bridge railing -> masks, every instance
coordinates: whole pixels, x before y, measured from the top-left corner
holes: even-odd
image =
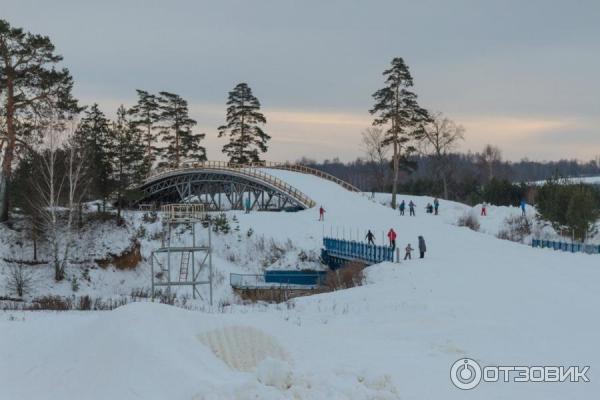
[[[161,176],[174,173],[181,172],[192,169],[206,169],[225,170],[243,174],[247,176],[253,177],[270,184],[285,193],[296,199],[309,208],[313,207],[317,204],[313,200],[301,191],[280,179],[250,165],[233,164],[228,162],[216,161],[205,161],[207,162],[190,163],[184,162],[178,167],[172,167],[166,166],[153,170],[149,175],[146,180],[156,179]]]
[[[361,192],[361,190],[347,182],[332,175],[323,171],[303,165],[299,164],[284,163],[272,162],[264,162],[262,166],[267,168],[280,169],[309,174],[314,175],[319,177],[333,182],[341,186],[350,191],[355,192]]]
[[[589,254],[600,254],[600,245],[569,242],[556,241],[548,240],[536,239],[532,239],[531,246],[535,248],[550,248],[550,249],[563,251],[575,253],[577,252],[581,252]]]
[[[191,166],[191,168],[231,168],[235,169],[252,168],[265,168],[280,169],[309,174],[331,181],[339,185],[352,192],[361,192],[361,190],[353,185],[326,172],[300,164],[296,164],[287,162],[272,162],[266,161],[244,164],[240,164],[223,161],[188,162],[187,162],[184,161],[181,165],[182,167]],[[165,166],[152,171],[149,177],[160,174],[162,172],[177,169],[173,167]]]
[[[368,264],[374,264],[386,261],[394,262],[394,249],[388,246],[381,246],[371,245],[366,243],[354,241],[343,240],[325,237],[323,240],[323,246],[328,255],[349,260],[353,260],[362,261]]]

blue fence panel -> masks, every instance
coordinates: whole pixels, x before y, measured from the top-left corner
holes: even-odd
[[[535,248],[539,247],[542,248],[548,248],[560,251],[573,252],[571,253],[583,252],[589,254],[600,254],[600,245],[585,244],[579,243],[571,243],[559,241],[555,241],[539,239],[532,239],[531,246]]]
[[[286,270],[281,271],[265,271],[265,283],[280,283],[294,285],[313,285],[321,284],[325,277],[326,271],[308,271]]]

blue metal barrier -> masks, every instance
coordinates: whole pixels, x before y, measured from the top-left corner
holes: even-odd
[[[327,271],[306,271],[287,270],[283,271],[265,271],[265,283],[282,283],[294,285],[318,285],[323,283]]]
[[[600,245],[587,244],[579,243],[573,243],[556,241],[536,239],[532,239],[531,246],[535,248],[551,248],[551,249],[575,253],[580,252],[591,254],[600,254]]]
[[[324,237],[323,242],[322,259],[332,268],[337,268],[347,261],[358,261],[366,263],[370,265],[386,261],[394,262],[394,251],[391,247],[370,245],[364,243],[330,238]]]

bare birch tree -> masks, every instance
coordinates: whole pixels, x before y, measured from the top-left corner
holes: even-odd
[[[464,134],[465,130],[463,126],[457,124],[453,121],[446,117],[440,112],[431,113],[431,119],[424,129],[418,131],[416,138],[418,140],[421,153],[432,156],[434,163],[433,167],[435,176],[442,181],[443,189],[443,198],[448,199],[448,180],[450,172],[450,153],[456,149],[459,141],[464,140]]]
[[[368,161],[374,165],[375,180],[377,187],[380,191],[385,191],[385,183],[386,170],[388,162],[389,147],[385,145],[385,133],[383,129],[379,127],[369,127],[362,131],[361,136],[361,142],[363,151],[367,157]]]
[[[65,272],[75,238],[74,226],[77,207],[84,195],[84,185],[83,181],[84,169],[84,157],[76,146],[72,145],[71,139],[74,127],[67,131],[63,130],[60,125],[52,124],[45,135],[47,140],[39,157],[38,170],[33,184],[38,195],[39,219],[49,243],[51,261],[53,265],[55,274],[55,280],[59,281],[65,278]]]

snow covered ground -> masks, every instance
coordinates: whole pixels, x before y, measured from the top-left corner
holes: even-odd
[[[565,180],[569,183],[573,183],[574,184],[578,183],[591,184],[595,185],[600,184],[600,176],[592,176],[588,177],[576,177],[568,178]],[[532,182],[532,184],[537,185],[544,185],[547,181],[545,180],[542,180],[538,181]]]
[[[194,312],[151,303],[132,304],[110,312],[27,313],[7,312],[0,314],[0,399],[460,399],[592,399],[600,394],[600,379],[595,372],[600,365],[600,347],[597,343],[600,323],[595,316],[600,305],[598,256],[554,252],[494,238],[503,217],[521,212],[515,208],[490,208],[489,217],[480,219],[484,234],[453,225],[470,207],[442,200],[439,216],[426,215],[423,208],[430,198],[401,196],[418,204],[416,217],[403,216],[377,202],[388,200],[381,194],[373,201],[316,177],[287,171],[269,171],[310,196],[327,210],[325,223],[320,223],[316,208],[295,213],[235,213],[239,221],[241,240],[234,233],[223,237],[215,267],[224,272],[256,269],[240,260],[228,261],[228,246],[248,258],[245,232],[252,227],[253,236],[291,243],[297,249],[318,251],[323,233],[360,239],[371,228],[379,241],[391,226],[397,231],[400,248],[409,242],[416,248],[418,234],[426,238],[428,251],[425,259],[375,265],[367,269],[366,286],[297,299],[280,305],[235,305]],[[485,365],[590,365],[589,383],[482,383],[469,393],[455,388],[450,381],[450,366],[461,357],[470,357]]]

